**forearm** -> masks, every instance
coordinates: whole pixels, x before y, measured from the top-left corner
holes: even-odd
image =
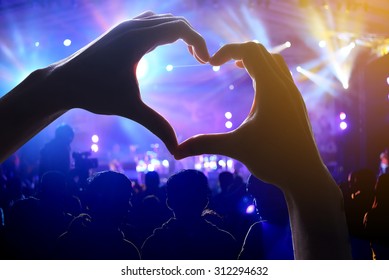
[[[53,91],[48,78],[50,74],[50,69],[46,69],[38,70],[30,74],[28,77],[12,90],[0,99],[0,129],[2,133],[0,140],[0,162],[2,162],[41,130],[66,111],[62,109],[59,105],[61,101],[55,95]]]
[[[348,233],[341,192],[329,173],[323,165],[322,170],[313,168],[307,172],[306,177],[298,184],[305,184],[304,192],[298,192],[296,191],[284,193],[288,204],[290,219],[292,230],[295,259],[351,259],[351,254],[348,239]],[[292,190],[297,188],[288,188]]]

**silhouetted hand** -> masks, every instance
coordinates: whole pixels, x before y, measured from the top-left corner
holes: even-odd
[[[0,162],[4,160],[37,133],[67,111],[74,108],[81,108],[97,114],[116,115],[136,121],[148,129],[163,141],[172,154],[177,146],[177,140],[174,130],[164,118],[142,101],[136,76],[136,67],[142,56],[151,51],[160,45],[171,43],[181,38],[188,44],[189,51],[200,63],[208,62],[209,56],[205,41],[201,35],[195,31],[185,19],[168,14],[162,15],[157,15],[152,12],[146,12],[132,19],[121,23],[107,32],[85,47],[68,57],[47,67],[34,71],[24,80],[0,99],[0,130],[5,132],[0,141]]]
[[[248,42],[240,44],[229,44],[224,46],[210,58],[210,64],[215,65],[221,65],[232,59],[236,60],[236,65],[246,69],[252,79],[255,92],[252,108],[244,122],[235,130],[228,133],[204,135],[199,135],[189,139],[180,144],[174,157],[179,158],[206,153],[223,154],[234,158],[244,163],[254,175],[261,179],[281,187],[285,185],[285,180],[289,181],[305,175],[308,169],[315,165],[321,164],[321,160],[316,147],[303,99],[293,80],[288,68],[280,55],[271,54],[260,44],[252,42]],[[284,175],[280,177],[280,169]],[[293,164],[293,168],[287,167]]]
[[[142,56],[151,51],[160,45],[171,43],[181,38],[188,44],[190,52],[196,57],[199,62],[204,63],[208,61],[209,57],[205,41],[200,34],[196,32],[184,18],[167,15],[157,15],[151,12],[146,12],[137,17],[121,23],[90,44],[69,57],[52,65],[52,71],[50,78],[62,110],[68,110],[74,108],[82,108],[94,113],[121,116],[135,121],[146,127],[163,141],[171,152],[176,148],[177,142],[174,130],[166,120],[142,101],[136,75],[136,67]]]
[[[294,254],[296,259],[351,259],[350,249],[348,243],[348,235],[342,197],[340,191],[328,170],[324,166],[314,140],[304,102],[300,93],[294,83],[288,68],[280,55],[271,55],[262,45],[252,42],[240,44],[230,44],[223,47],[209,60],[212,65],[220,65],[232,59],[236,60],[237,66],[245,68],[253,80],[255,92],[252,108],[244,122],[234,131],[227,133],[196,136],[185,141],[178,146],[175,157],[179,159],[188,156],[206,153],[211,154],[223,154],[237,159],[246,165],[255,176],[263,180],[278,186],[283,190],[287,201],[293,238]]]

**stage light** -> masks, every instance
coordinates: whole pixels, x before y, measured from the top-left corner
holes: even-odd
[[[232,128],[232,124],[233,125],[231,121],[227,121],[225,124],[225,127],[229,129]]]
[[[96,134],[92,136],[91,139],[93,143],[98,143],[99,139],[98,134],[97,136]]]
[[[150,171],[155,171],[154,165],[150,164],[148,164],[147,167],[147,171],[152,172]]]
[[[301,73],[302,69],[302,67],[301,66],[297,66],[296,69],[297,72]]]
[[[386,80],[388,85],[389,85],[389,78],[388,76]]]
[[[218,169],[217,168],[217,164],[216,161],[212,161],[209,163],[209,167],[214,170]]]
[[[270,50],[271,53],[279,53],[286,49],[291,47],[291,43],[290,41],[286,41],[285,43],[272,47]]]
[[[173,68],[173,65],[170,64],[166,66],[166,70],[169,72],[173,70],[174,66]]]
[[[326,41],[322,40],[319,42],[319,47],[321,48],[325,48],[327,44],[326,45]]]
[[[196,170],[201,170],[202,168],[202,164],[200,163],[195,163],[195,166],[194,166]]]
[[[137,79],[141,79],[145,77],[148,71],[148,60],[143,57],[139,62],[137,66],[136,73]]]
[[[246,214],[250,214],[254,213],[256,208],[255,205],[251,204],[246,208]]]
[[[99,149],[98,145],[97,144],[93,144],[91,145],[91,149],[93,152],[97,152]]]
[[[227,161],[227,167],[231,169],[233,166],[233,161],[234,160],[230,159],[228,160]]]
[[[223,168],[227,167],[226,166],[226,162],[223,160],[219,160],[218,163],[218,165],[222,167]]]
[[[169,166],[169,161],[165,159],[165,160],[162,161],[162,165],[166,168],[170,167]]]
[[[341,119],[342,121],[346,119],[346,113],[342,112],[339,114],[340,121]]]
[[[230,112],[226,112],[225,115],[226,119],[231,119],[232,117],[232,113]]]
[[[68,47],[69,46],[71,45],[71,40],[69,39],[65,39],[63,42],[64,46]]]
[[[220,70],[220,66],[213,66],[212,68],[214,72],[216,72]]]
[[[40,43],[41,42],[36,41],[38,42],[35,42],[35,46],[38,47],[39,47]]]
[[[229,89],[232,90],[234,90],[234,85],[232,83],[230,86],[229,84]],[[388,78],[389,80],[389,77]]]
[[[346,122],[345,121],[341,121],[343,122],[340,122],[339,127],[343,130],[345,130],[348,126]]]
[[[342,82],[342,85],[344,89],[348,89],[349,87],[349,86],[348,82]]]

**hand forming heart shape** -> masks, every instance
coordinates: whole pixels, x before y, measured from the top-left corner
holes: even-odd
[[[183,18],[146,12],[141,15],[118,25],[87,46],[64,60],[34,72],[12,90],[0,99],[0,127],[5,133],[1,136],[0,151],[0,161],[4,160],[39,131],[68,110],[75,108],[81,108],[99,114],[122,116],[142,124],[162,140],[177,159],[201,153],[223,154],[240,160],[259,178],[276,185],[283,190],[288,203],[296,258],[308,259],[317,258],[326,259],[349,258],[347,227],[339,190],[328,171],[324,166],[314,140],[304,103],[284,61],[280,55],[271,55],[262,45],[252,42],[225,45],[210,58],[204,38]],[[164,118],[142,101],[135,73],[137,64],[142,56],[160,45],[174,42],[181,38],[188,44],[190,53],[200,62],[220,65],[233,58],[238,67],[245,68],[253,80],[255,94],[251,110],[245,121],[236,130],[222,134],[199,135],[191,138],[178,145],[174,130]],[[313,200],[314,196],[321,198]]]

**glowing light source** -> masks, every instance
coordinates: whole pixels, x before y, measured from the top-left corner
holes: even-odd
[[[227,166],[228,168],[232,168],[233,166],[233,160],[232,159],[228,159],[227,162]]]
[[[99,149],[98,145],[97,144],[93,144],[91,145],[91,149],[93,152],[97,152]]]
[[[346,113],[342,112],[339,114],[340,121],[341,120],[345,120],[346,118]]]
[[[40,42],[38,40],[36,43],[35,41],[35,45],[37,48],[40,44]]]
[[[225,124],[225,127],[229,129],[232,128],[232,124],[233,125],[231,121],[227,121]]]
[[[388,86],[389,84],[389,77],[387,77],[387,81],[386,79]]]
[[[286,49],[291,47],[291,45],[292,45],[290,41],[286,41],[285,43],[278,45],[274,47],[270,50],[272,54],[273,53],[279,53]]]
[[[226,112],[225,115],[226,119],[231,119],[232,117],[232,113],[230,112]]]
[[[301,66],[297,66],[296,69],[297,72],[301,73],[302,69],[302,67]]]
[[[343,130],[345,130],[348,126],[346,122],[345,121],[341,121],[343,122],[340,122],[339,127]]]
[[[256,208],[255,209],[255,205],[251,204],[246,208],[246,214],[250,214],[254,213]]]
[[[97,136],[96,134],[92,136],[91,139],[93,143],[98,143],[99,139],[98,134]]]
[[[229,84],[229,89],[232,90],[234,90],[234,85],[232,83],[230,86]],[[388,78],[389,80],[389,77]]]
[[[166,66],[166,70],[170,72],[171,71],[172,71],[174,67],[172,67],[174,66],[170,64]]]
[[[143,57],[139,62],[137,66],[136,73],[138,79],[141,79],[145,77],[148,71],[148,60]]]
[[[71,41],[70,39],[65,39],[63,42],[64,46],[70,46],[72,42]]]
[[[169,167],[169,161],[165,159],[165,160],[162,161],[162,165],[167,168]]]
[[[221,166],[223,168],[227,167],[226,166],[226,162],[225,161],[221,159],[221,160],[218,161],[219,166]]]
[[[325,48],[327,44],[326,45],[326,41],[322,40],[320,41],[319,42],[319,47],[321,48]]]
[[[349,86],[348,82],[344,81],[346,82],[342,82],[342,85],[344,89],[348,89],[349,87]]]
[[[220,66],[213,66],[212,68],[214,72],[216,72],[220,70]]]

